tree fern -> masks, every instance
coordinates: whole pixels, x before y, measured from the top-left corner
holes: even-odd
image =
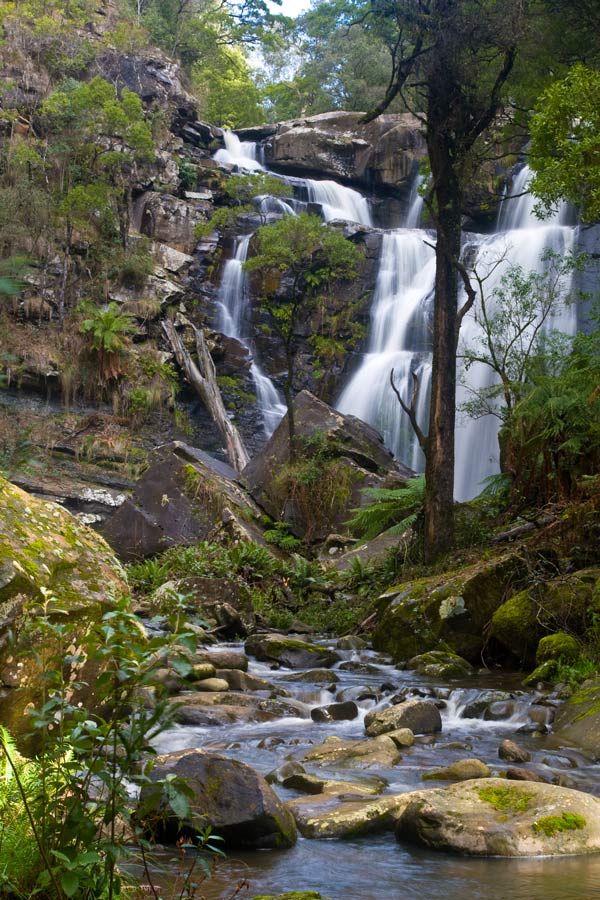
[[[347,523],[351,529],[368,541],[381,534],[401,534],[415,523],[423,506],[425,491],[425,476],[421,475],[409,480],[400,488],[382,488],[374,487],[364,489],[363,495],[374,501],[368,505],[353,509],[354,515]]]

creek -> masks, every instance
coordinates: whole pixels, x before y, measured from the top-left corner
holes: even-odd
[[[177,726],[162,734],[157,743],[159,753],[194,747],[213,750],[239,759],[266,775],[290,759],[299,759],[309,747],[322,743],[330,734],[345,739],[364,739],[364,716],[369,709],[386,705],[396,696],[434,698],[441,707],[442,733],[416,738],[414,746],[402,750],[403,759],[391,769],[311,768],[311,763],[303,763],[307,772],[338,780],[363,780],[376,776],[386,780],[385,794],[446,785],[446,781],[422,782],[422,776],[427,770],[473,756],[487,763],[495,774],[511,766],[497,757],[500,741],[509,737],[532,753],[532,762],[526,765],[547,780],[600,795],[600,769],[576,748],[562,746],[551,730],[552,712],[558,701],[551,695],[522,691],[518,676],[484,671],[460,681],[443,682],[396,668],[390,661],[369,650],[337,652],[344,658],[331,669],[332,685],[311,682],[310,670],[277,669],[250,659],[249,672],[288,692],[287,702],[292,708],[273,721],[260,722],[244,720],[221,726]],[[397,843],[392,832],[348,840],[311,840],[300,837],[295,847],[284,851],[232,852],[218,867],[215,876],[201,886],[206,900],[227,900],[240,879],[248,880],[239,897],[312,889],[333,900],[467,900],[505,900],[589,900],[600,895],[600,855],[567,858],[489,859],[462,858]],[[310,710],[349,695],[358,697],[359,716],[351,721],[316,723],[310,717]],[[300,796],[276,783],[272,785],[284,801]],[[482,712],[479,701],[490,700],[489,690],[502,697]],[[214,647],[241,650],[240,644],[229,644]]]

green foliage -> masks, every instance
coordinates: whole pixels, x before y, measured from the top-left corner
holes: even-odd
[[[45,693],[41,707],[29,711],[35,742],[39,750],[33,761],[21,757],[6,729],[0,729],[3,769],[0,775],[0,806],[4,812],[0,829],[0,886],[15,899],[38,895],[53,900],[75,897],[85,900],[113,900],[128,892],[120,869],[133,852],[127,845],[128,835],[121,832],[123,822],[145,849],[149,849],[134,821],[132,791],[147,783],[153,759],[152,739],[172,723],[174,710],[167,700],[157,700],[151,708],[144,700],[144,688],[152,686],[163,657],[191,649],[191,635],[182,635],[169,641],[145,636],[137,619],[129,612],[126,601],[119,603],[96,624],[80,622],[74,627],[61,620],[60,600],[46,591],[42,615],[32,616],[30,627]],[[83,665],[94,667],[97,674],[94,681],[96,712],[91,712],[75,699],[83,685],[67,673],[80,671]],[[178,815],[189,815],[188,792],[183,784],[170,784],[171,805]]]
[[[81,333],[90,335],[90,348],[103,355],[122,354],[128,346],[127,336],[135,330],[131,316],[121,313],[119,305],[112,301],[104,308],[93,307],[89,305],[82,306],[82,310],[88,317],[83,320],[80,326]]]
[[[288,524],[284,522],[275,522],[272,528],[266,529],[264,533],[265,540],[270,543],[287,551],[292,551],[296,550],[300,547],[302,542],[291,533]]]
[[[600,328],[589,334],[579,334],[574,338],[571,352],[563,358],[559,371],[554,376],[543,374],[533,377],[531,391],[514,408],[503,429],[507,470],[513,474],[513,495],[540,505],[551,500],[570,496],[578,483],[584,476],[596,473],[600,464],[600,345]]]
[[[20,279],[27,267],[27,260],[23,257],[11,257],[0,261],[0,296],[9,297],[19,293],[22,288],[22,283]]]
[[[499,812],[506,812],[514,815],[522,812],[526,812],[529,807],[529,802],[533,796],[513,787],[503,787],[486,786],[475,789],[480,799],[490,804]]]
[[[540,209],[551,210],[564,198],[580,206],[582,217],[588,221],[595,221],[600,214],[600,72],[578,62],[570,70],[564,79],[553,84],[544,91],[538,102],[530,124],[532,141],[530,152],[530,161],[535,174],[529,187],[541,200]]]
[[[511,265],[501,278],[498,286],[488,295],[485,282],[503,260],[496,260],[487,274],[482,277],[475,273],[478,289],[478,295],[471,313],[482,335],[460,349],[466,372],[477,362],[486,366],[494,373],[497,383],[472,390],[472,399],[463,405],[463,409],[476,418],[490,413],[504,420],[519,399],[527,392],[533,371],[553,372],[568,348],[568,337],[547,328],[553,317],[566,306],[576,301],[577,297],[568,291],[568,285],[574,273],[581,272],[587,261],[587,255],[568,253],[562,257],[550,250],[546,250],[541,260],[543,272],[525,272],[521,266]]]
[[[425,495],[425,476],[410,478],[401,488],[365,488],[362,495],[376,502],[353,510],[354,515],[347,524],[364,539],[370,540],[383,533],[390,534],[401,534],[415,525],[423,506]]]
[[[229,231],[235,229],[241,216],[260,211],[260,200],[267,195],[278,198],[288,197],[292,195],[292,187],[281,179],[267,173],[259,172],[245,175],[232,175],[227,178],[223,187],[223,191],[230,205],[217,209],[209,221],[199,223],[195,228],[195,236],[200,239],[209,235],[214,231]]]

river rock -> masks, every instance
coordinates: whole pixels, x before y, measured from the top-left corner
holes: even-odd
[[[456,654],[443,651],[431,651],[416,656],[409,660],[408,667],[415,670],[420,674],[434,678],[447,679],[462,678],[473,673],[474,669],[469,662]]]
[[[461,715],[462,718],[482,718],[490,705],[495,702],[511,700],[511,694],[505,691],[495,690],[487,690],[482,692],[473,700],[466,704]]]
[[[338,639],[337,644],[338,649],[346,651],[359,651],[364,649],[368,646],[365,640],[355,635],[349,635]]]
[[[333,672],[327,669],[313,669],[303,672],[292,673],[281,676],[279,680],[292,683],[325,684],[334,685],[339,682],[339,677]]]
[[[433,769],[423,774],[422,780],[436,780],[465,781],[473,779],[488,778],[491,776],[491,771],[487,765],[479,759],[474,758],[470,758],[454,762],[446,766]]]
[[[297,833],[293,817],[281,802],[263,777],[246,764],[214,753],[191,749],[158,757],[151,774],[154,783],[173,775],[182,778],[193,792],[192,807],[200,812],[200,821],[192,823],[201,828],[210,825],[216,834],[223,838],[226,847],[255,849],[264,848],[288,848],[296,842]],[[160,841],[175,842],[181,822],[170,812],[161,783],[143,787],[140,804],[140,817],[145,827]]]
[[[230,649],[220,649],[218,650],[198,653],[197,658],[202,662],[210,664],[216,669],[225,669],[229,670],[234,669],[246,672],[248,668],[248,658],[243,652]]]
[[[546,856],[600,852],[600,799],[578,791],[547,784],[512,782],[508,785],[505,779],[490,778],[463,782],[443,789],[435,789],[414,794],[400,816],[396,832],[397,838],[422,844],[430,848],[479,856]]]
[[[392,731],[386,732],[386,736],[390,738],[399,748],[408,747],[412,746],[414,744],[415,738],[414,732],[409,728],[399,728]]]
[[[332,528],[338,529],[348,519],[351,509],[365,504],[363,489],[368,486],[382,486],[386,476],[395,479],[394,483],[404,483],[413,473],[395,461],[391,453],[384,447],[382,436],[370,426],[355,417],[343,415],[304,389],[294,399],[294,409],[296,440],[299,446],[306,445],[317,434],[327,456],[338,463],[339,467],[336,477],[340,482],[345,478],[348,482],[347,496],[323,522],[308,521],[306,511],[288,494],[281,476],[289,464],[289,439],[287,417],[282,420],[261,453],[252,459],[242,473],[242,479],[254,500],[273,518],[278,519],[283,516],[291,531],[300,539],[309,531],[313,540],[324,539]]]
[[[213,693],[221,693],[229,690],[229,685],[226,679],[215,677],[202,678],[201,684],[201,690]]]
[[[397,795],[387,795],[375,800],[344,800],[341,804],[338,798],[329,794],[316,795],[318,796],[290,801],[288,806],[294,816],[300,833],[305,837],[316,839],[359,837],[371,833],[394,829],[399,816],[409,801],[411,794]]]
[[[435,648],[440,642],[471,662],[478,664],[483,646],[488,639],[486,629],[494,612],[503,602],[511,587],[516,588],[527,576],[526,564],[519,554],[509,553],[493,560],[482,560],[461,571],[432,576],[416,581],[411,581],[388,590],[379,600],[380,619],[372,635],[373,648],[389,653],[396,661],[405,660]]]
[[[441,731],[442,727],[440,712],[433,702],[418,700],[409,700],[383,710],[371,710],[365,717],[365,731],[371,738],[401,728],[408,728],[415,734],[429,734]]]
[[[401,755],[393,741],[386,736],[382,736],[375,739],[358,741],[344,740],[333,737],[328,738],[323,744],[312,748],[303,755],[303,761],[325,766],[333,766],[343,768],[390,768],[400,761]]]
[[[600,677],[586,680],[573,695],[562,705],[557,712],[554,724],[554,731],[560,739],[565,739],[592,753],[596,759],[600,759]]]
[[[372,777],[368,779],[364,778],[360,780],[344,781],[325,779],[303,772],[297,772],[286,777],[282,782],[284,787],[304,793],[314,795],[318,794],[353,795],[357,794],[370,795],[381,794],[387,784],[383,779]]]
[[[262,678],[252,674],[235,669],[230,670],[226,669],[220,669],[219,676],[227,682],[230,690],[247,692],[248,691],[263,691],[274,692],[282,696],[288,696],[288,693],[283,689]]]
[[[355,702],[350,701],[339,703],[334,703],[324,706],[315,708],[311,710],[311,717],[314,722],[325,722],[351,720],[358,716],[358,708]]]
[[[509,767],[506,771],[506,779],[511,780],[541,783],[548,783],[547,780],[538,773],[531,770],[524,769],[520,767]]]
[[[504,739],[501,743],[498,752],[500,759],[510,762],[527,762],[531,760],[531,753],[512,740],[508,739]]]
[[[175,441],[156,450],[151,465],[136,485],[133,494],[103,526],[103,534],[119,556],[126,560],[144,559],[174,546],[191,544],[207,539],[217,530],[224,533],[229,530],[236,539],[254,540],[267,546],[262,537],[260,524],[261,512],[236,480],[236,473],[227,465],[183,443]]]
[[[335,698],[336,702],[340,702],[372,700],[376,701],[380,699],[381,695],[380,691],[370,686],[352,686],[338,691]]]
[[[327,667],[332,666],[341,659],[336,652],[328,648],[289,638],[276,634],[254,634],[248,638],[245,644],[245,652],[261,661],[278,663],[286,667],[302,669],[313,666],[320,666]]]

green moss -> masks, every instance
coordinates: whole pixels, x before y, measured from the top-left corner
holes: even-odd
[[[538,644],[536,655],[536,663],[539,665],[550,660],[557,660],[561,658],[566,662],[575,660],[580,656],[581,649],[578,641],[571,635],[561,631],[541,638]]]
[[[510,787],[485,786],[476,789],[478,795],[481,800],[490,804],[499,812],[506,812],[513,815],[524,812],[528,809],[530,801],[534,795],[525,793],[517,788]]]
[[[548,816],[540,819],[533,823],[533,831],[536,833],[542,833],[549,837],[553,836],[558,833],[583,829],[586,825],[586,819],[582,816],[575,813],[564,812],[559,816]]]
[[[536,607],[529,590],[524,590],[512,597],[500,606],[492,616],[491,635],[501,643],[517,658],[522,661],[533,660],[533,650],[537,642],[538,626],[536,615]]]

